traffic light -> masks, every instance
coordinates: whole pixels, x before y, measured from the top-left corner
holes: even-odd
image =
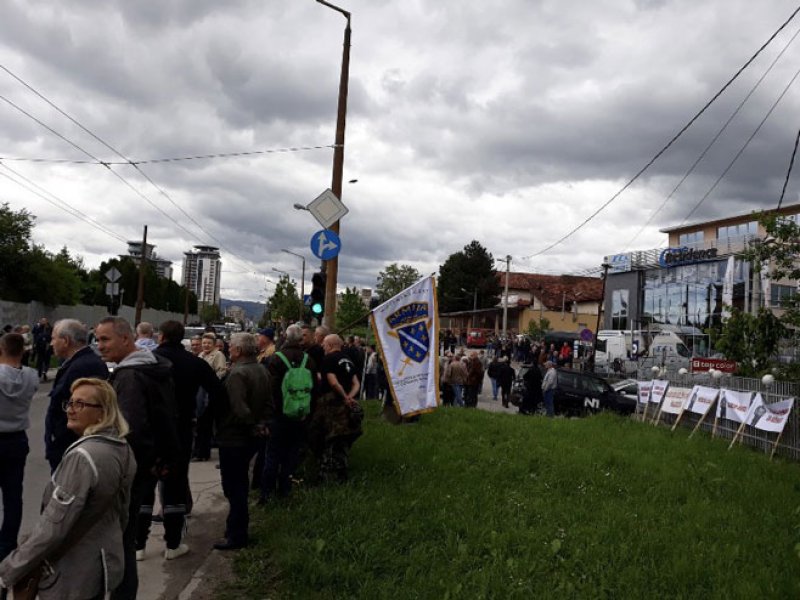
[[[320,271],[312,276],[311,305],[311,311],[314,316],[321,316],[324,311],[326,280],[326,276],[324,272]]]

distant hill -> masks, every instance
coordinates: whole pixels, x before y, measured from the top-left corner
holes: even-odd
[[[235,305],[244,308],[247,318],[256,321],[260,319],[263,314],[266,307],[264,303],[240,300],[234,300],[221,298],[220,303],[223,314],[228,307]]]

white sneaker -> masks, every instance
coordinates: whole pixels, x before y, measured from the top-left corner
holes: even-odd
[[[167,560],[171,560],[182,556],[188,553],[189,549],[188,545],[184,544],[180,544],[177,548],[171,549],[167,548],[165,551],[164,558]]]
[[[136,551],[136,561],[143,561],[145,557],[145,551],[146,550],[142,549]]]

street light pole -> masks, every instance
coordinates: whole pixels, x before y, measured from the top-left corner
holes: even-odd
[[[344,154],[345,132],[349,76],[349,68],[351,29],[350,24],[351,13],[344,10],[324,0],[315,0],[318,2],[342,14],[346,19],[339,90],[332,179],[331,191],[341,200],[342,190]],[[326,268],[326,283],[324,317],[324,324],[333,331],[335,327],[337,280],[338,274],[338,256],[327,261]],[[340,228],[339,220],[329,227],[334,233],[339,234]]]
[[[290,254],[302,259],[302,270],[300,290],[300,299],[301,303],[300,314],[300,320],[303,321],[304,301],[304,289],[305,267],[306,264],[305,257],[299,254],[293,252],[286,249],[281,249],[282,252]]]

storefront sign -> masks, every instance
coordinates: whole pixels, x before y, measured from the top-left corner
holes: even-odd
[[[697,249],[684,247],[682,248],[668,248],[662,251],[659,257],[659,264],[663,267],[670,267],[685,264],[689,264],[717,258],[717,248]]]
[[[693,358],[691,362],[691,368],[692,372],[706,372],[712,369],[727,373],[735,373],[737,365],[735,361],[723,359],[709,358]]]

